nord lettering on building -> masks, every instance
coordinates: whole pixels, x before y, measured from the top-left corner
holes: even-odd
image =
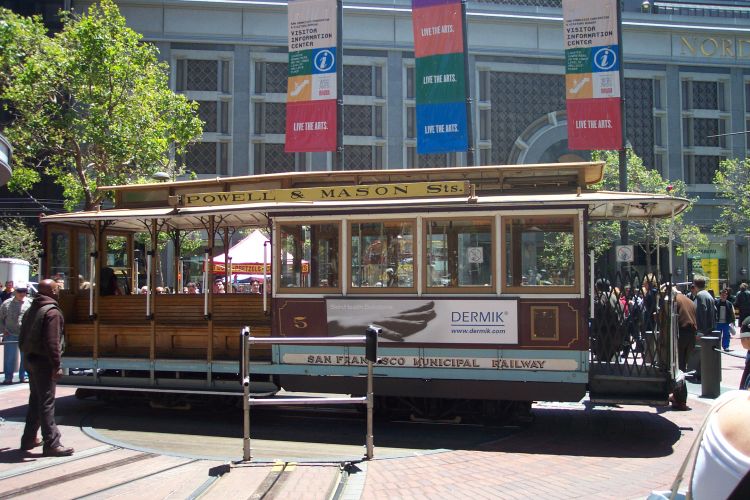
[[[750,59],[750,38],[711,36],[694,36],[685,35],[673,38],[673,49],[676,56],[691,57],[719,58],[740,59]]]
[[[461,196],[470,192],[469,183],[464,181],[451,181],[447,182],[427,182],[407,183],[318,187],[312,188],[262,190],[247,191],[198,193],[182,195],[180,201],[181,206],[205,206],[273,202],[297,202],[338,201],[372,199],[408,198],[447,196]]]

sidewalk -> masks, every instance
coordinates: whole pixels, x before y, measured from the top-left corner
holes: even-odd
[[[211,460],[189,460],[163,454],[140,458],[138,451],[123,449],[94,440],[82,431],[79,419],[65,417],[75,408],[92,403],[71,399],[74,389],[59,388],[58,419],[65,444],[76,448],[76,456],[92,455],[77,462],[96,471],[125,460],[143,460],[129,466],[127,478],[112,472],[80,479],[48,491],[58,498],[71,498],[96,491],[96,498],[185,498],[205,484],[204,498],[233,498],[272,488],[275,498],[338,499],[509,499],[533,496],[545,498],[623,498],[644,499],[650,491],[668,489],[713,400],[699,398],[700,386],[691,383],[688,405],[692,411],[673,411],[667,407],[631,406],[592,406],[585,400],[578,403],[536,403],[534,409],[535,423],[504,438],[474,448],[425,453],[400,458],[378,459],[377,425],[375,431],[375,460],[354,465],[347,477],[330,464],[287,466],[253,464],[251,468],[225,468],[229,472],[217,477],[214,471],[222,464]],[[70,474],[72,464],[61,459],[41,457],[41,453],[24,454],[17,449],[28,392],[27,385],[16,384],[0,388],[0,414],[4,420],[0,425],[0,494]],[[722,355],[722,391],[737,388],[745,360]],[[125,485],[125,479],[149,472],[150,476]],[[737,339],[732,339],[733,353],[745,355]],[[40,469],[32,474],[17,474],[33,468]],[[43,489],[22,497],[44,494]],[[167,471],[153,475],[150,470]]]

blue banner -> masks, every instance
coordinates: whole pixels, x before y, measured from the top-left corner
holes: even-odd
[[[465,151],[468,143],[466,106],[464,102],[455,102],[457,103],[425,104],[416,106],[416,115],[418,127],[417,132],[417,150],[419,154],[442,153],[458,151]]]

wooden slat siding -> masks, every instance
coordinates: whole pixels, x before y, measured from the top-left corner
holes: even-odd
[[[65,330],[65,341],[66,339],[65,355],[76,356],[92,356],[94,328],[93,323],[72,323],[66,321]]]
[[[74,317],[76,304],[76,295],[62,290],[57,300],[60,308],[63,313],[64,318],[68,319]]]
[[[161,295],[154,297],[154,315],[156,322],[155,358],[206,359],[208,326],[203,314],[203,295],[175,295]],[[102,297],[100,304],[100,351],[102,356],[133,356],[141,358],[149,358],[150,342],[149,322],[145,318],[145,296],[140,295]],[[247,294],[214,295],[214,333],[213,340],[214,360],[234,360],[240,357],[239,336],[242,327],[248,325],[255,336],[271,336],[270,316],[264,314],[262,296]],[[91,355],[93,347],[93,326],[88,320],[88,297],[70,297],[75,310],[68,324],[68,349],[66,353],[70,355]],[[251,360],[270,360],[271,346],[256,346],[251,349]]]
[[[204,299],[203,295],[195,294],[191,295],[185,294],[177,294],[175,295],[159,295],[155,296],[154,312],[157,325],[157,332],[160,330],[159,325],[186,325],[198,327],[206,326],[207,322],[204,316]]]
[[[270,317],[264,313],[262,296],[255,294],[219,294],[214,296],[213,311],[213,318],[216,325],[226,326],[227,325],[239,325],[240,327],[248,325],[270,326]]]
[[[99,297],[100,301],[99,312],[99,319],[102,325],[134,325],[147,324],[146,311],[146,299],[145,295],[127,295],[123,296],[109,296]],[[102,334],[106,336],[106,328],[102,328]]]
[[[103,356],[113,356],[120,357],[125,356],[143,358],[149,358],[150,332],[150,326],[147,324],[143,325],[103,325],[100,334],[100,354]]]
[[[156,358],[199,359],[206,361],[207,357],[207,342],[208,328],[206,324],[193,326],[183,325],[158,325],[156,331]]]
[[[236,360],[240,358],[240,328],[232,326],[216,326],[214,329],[214,358],[218,360]],[[250,360],[266,361],[270,361],[271,357],[271,345],[258,345],[251,347]],[[252,336],[263,337],[271,337],[271,330],[270,326],[252,326],[251,330]]]
[[[93,321],[89,319],[89,297],[86,293],[86,295],[79,295],[75,297],[74,309],[72,316],[72,322],[79,323],[89,323]],[[70,322],[67,316],[66,318],[66,322]]]

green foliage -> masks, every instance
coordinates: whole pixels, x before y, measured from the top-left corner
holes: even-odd
[[[643,249],[650,256],[657,246],[666,247],[672,238],[674,247],[678,254],[695,252],[708,246],[708,239],[699,229],[685,220],[695,200],[688,197],[685,183],[681,180],[671,181],[663,179],[658,171],[646,168],[642,160],[629,148],[627,152],[628,192],[636,192],[668,194],[667,187],[672,185],[671,196],[691,199],[691,206],[679,214],[675,215],[673,223],[669,218],[646,221],[628,221],[629,240]],[[593,249],[597,258],[611,249],[614,241],[619,241],[619,221],[596,221],[589,224],[589,250]],[[619,191],[619,151],[596,151],[592,153],[592,160],[605,162],[604,179],[599,183],[591,187],[595,189]]]
[[[0,222],[0,257],[16,258],[26,260],[31,264],[30,269],[32,275],[36,274],[38,270],[38,259],[42,250],[42,246],[34,228],[27,225],[20,219],[5,219]]]
[[[743,160],[731,159],[721,162],[714,178],[717,195],[730,200],[730,204],[725,205],[722,209],[720,217],[713,228],[717,233],[724,234],[735,232],[742,234],[750,234],[750,185],[750,159]]]
[[[64,188],[67,209],[81,202],[91,210],[109,194],[96,188],[101,186],[147,182],[153,173],[163,170],[166,164],[177,175],[169,154],[182,154],[189,143],[200,138],[203,124],[197,116],[197,104],[169,90],[167,63],[157,61],[157,48],[141,42],[141,35],[126,27],[125,20],[112,0],[103,0],[80,17],[64,16],[64,29],[53,37],[40,36],[44,30],[38,18],[24,19],[0,8],[0,73],[7,76],[0,80],[0,97],[8,101],[14,124],[4,132],[15,146],[15,161],[22,167],[15,170],[11,188],[26,189],[37,180],[29,175],[29,170],[42,169]]]
[[[570,273],[574,267],[574,259],[575,251],[573,233],[564,232],[552,233],[550,241],[545,241],[545,245],[539,258],[539,268],[548,270],[548,274],[545,278],[550,277],[557,278],[558,276],[568,278]]]

